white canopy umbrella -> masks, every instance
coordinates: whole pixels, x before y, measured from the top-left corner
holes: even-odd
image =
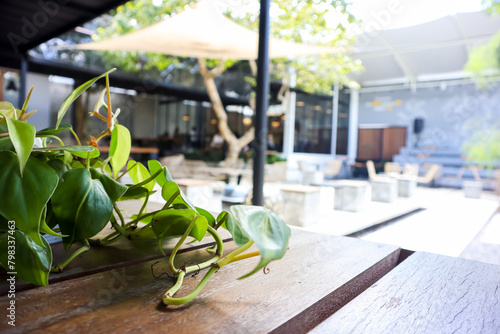
[[[139,51],[188,57],[224,59],[238,59],[242,60],[257,59],[259,34],[241,26],[223,15],[216,5],[215,1],[205,0],[199,2],[192,7],[178,14],[146,28],[108,40],[77,45],[77,49]],[[323,47],[284,41],[270,37],[269,58],[291,57],[301,55],[308,55],[338,52],[340,49],[329,47]]]

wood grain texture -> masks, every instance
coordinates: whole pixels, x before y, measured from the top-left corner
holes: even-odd
[[[398,247],[365,242],[355,239],[315,234],[293,229],[292,236],[287,254],[284,258],[269,265],[270,270],[266,275],[261,272],[242,281],[237,278],[253,269],[259,259],[251,259],[230,264],[215,274],[195,300],[185,306],[167,307],[161,303],[161,296],[175,282],[166,276],[156,279],[152,276],[151,267],[156,261],[150,261],[22,292],[16,296],[17,322],[14,330],[4,323],[0,323],[0,330],[10,330],[15,333],[42,333],[118,332],[123,333],[146,332],[205,333],[240,333],[289,332],[292,328],[294,333],[306,332],[344,305],[395,265],[399,252]],[[193,277],[187,277],[178,295],[184,295],[193,289],[205,271]],[[179,255],[179,264],[195,257],[207,256],[205,250],[197,250]],[[157,275],[166,270],[166,259],[154,265],[153,270]],[[0,300],[0,309],[5,309],[9,300],[3,296]],[[226,252],[235,249],[233,242],[226,244]]]
[[[412,255],[379,281],[313,330],[312,333],[420,333],[500,333],[500,266],[493,265],[428,253],[418,252]]]
[[[164,257],[160,250],[156,239],[147,239],[131,240],[123,238],[110,245],[104,246],[92,246],[90,250],[80,255],[76,258],[60,273],[50,273],[49,280],[49,284],[51,284],[74,278],[118,268],[137,263],[159,259]],[[199,248],[205,248],[215,243],[211,236],[207,236],[199,242],[191,243],[186,243],[181,246],[180,253]],[[62,242],[52,244],[53,260],[53,265],[61,263],[68,255],[63,246]],[[0,276],[0,296],[6,295],[9,289],[9,284],[7,281],[8,276],[4,271]],[[165,238],[163,245],[164,250],[168,257],[179,238]],[[19,280],[16,285],[18,292],[37,287],[35,285]],[[231,239],[231,234],[226,230],[222,229],[218,232],[223,239]],[[82,245],[76,245],[71,248],[72,252]],[[188,241],[194,239],[189,237]]]

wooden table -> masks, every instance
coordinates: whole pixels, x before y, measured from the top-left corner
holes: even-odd
[[[157,147],[131,147],[130,154],[148,154],[149,158],[149,160],[154,160],[158,158],[159,150]],[[110,147],[106,146],[101,146],[97,149],[101,152],[105,153],[109,153]]]
[[[15,333],[133,333],[137,332],[168,333],[304,333],[310,331],[321,333],[446,333],[455,332],[500,333],[500,267],[425,253],[415,253],[398,265],[407,253],[395,246],[372,243],[350,238],[310,233],[293,228],[288,253],[283,259],[270,263],[267,275],[262,272],[244,280],[236,280],[255,266],[257,258],[230,264],[215,274],[195,300],[186,306],[166,307],[161,302],[161,295],[174,284],[174,280],[165,276],[153,278],[152,269],[158,274],[166,270],[166,259],[153,259],[146,257],[117,265],[97,273],[68,279],[48,286],[29,289],[16,294],[16,327],[9,326],[3,314],[0,331]],[[179,262],[187,260],[187,256],[203,257],[207,254],[203,248],[186,250],[179,257]],[[181,295],[192,289],[200,279],[200,275],[186,277]],[[5,311],[10,302],[6,295],[0,298],[0,310]],[[225,252],[231,251],[236,246],[230,241],[225,241]]]

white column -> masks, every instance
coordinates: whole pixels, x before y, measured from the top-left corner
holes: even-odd
[[[331,149],[331,154],[334,158],[336,154],[337,135],[338,119],[339,92],[339,87],[338,83],[335,83],[333,90],[332,112],[332,128]]]
[[[350,105],[349,114],[348,137],[348,162],[353,163],[357,157],[358,135],[359,111],[359,89],[350,89]]]
[[[288,100],[287,105],[285,113],[285,120],[283,144],[283,154],[286,159],[293,154],[294,144],[295,138],[294,140],[295,130],[295,119],[296,97],[296,93],[291,91],[287,95]]]

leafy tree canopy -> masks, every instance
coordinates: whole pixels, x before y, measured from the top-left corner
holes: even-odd
[[[500,32],[493,36],[492,38],[487,44],[476,47],[470,52],[468,61],[465,66],[465,70],[472,73],[476,78],[477,76],[480,85],[484,85],[488,83],[487,78],[490,75],[498,75],[498,71],[500,68]],[[500,15],[500,0],[483,0],[483,4],[489,13],[493,15]]]
[[[330,46],[342,47],[348,50],[353,41],[347,31],[348,26],[354,22],[354,17],[347,12],[344,0],[325,1],[309,0],[305,1],[291,0],[279,0],[271,2],[272,32],[273,37],[301,43]],[[335,54],[323,55],[273,60],[272,73],[273,81],[288,75],[293,68],[296,76],[296,86],[312,93],[325,93],[330,94],[333,83],[353,84],[346,75],[350,72],[362,69],[361,63],[352,59],[345,51]],[[119,7],[111,13],[114,19],[111,25],[99,28],[95,40],[104,40],[144,28],[177,13],[181,12],[196,1],[182,0],[136,0]],[[159,54],[148,54],[137,52],[104,52],[105,61],[126,71],[147,71],[159,80],[171,81],[176,74],[183,72],[184,85],[198,85],[196,60]],[[253,0],[226,0],[228,7],[226,14],[239,23],[255,31],[258,30],[259,1]],[[225,62],[225,67],[234,65],[234,60]],[[218,61],[211,61],[207,64],[214,67]]]

